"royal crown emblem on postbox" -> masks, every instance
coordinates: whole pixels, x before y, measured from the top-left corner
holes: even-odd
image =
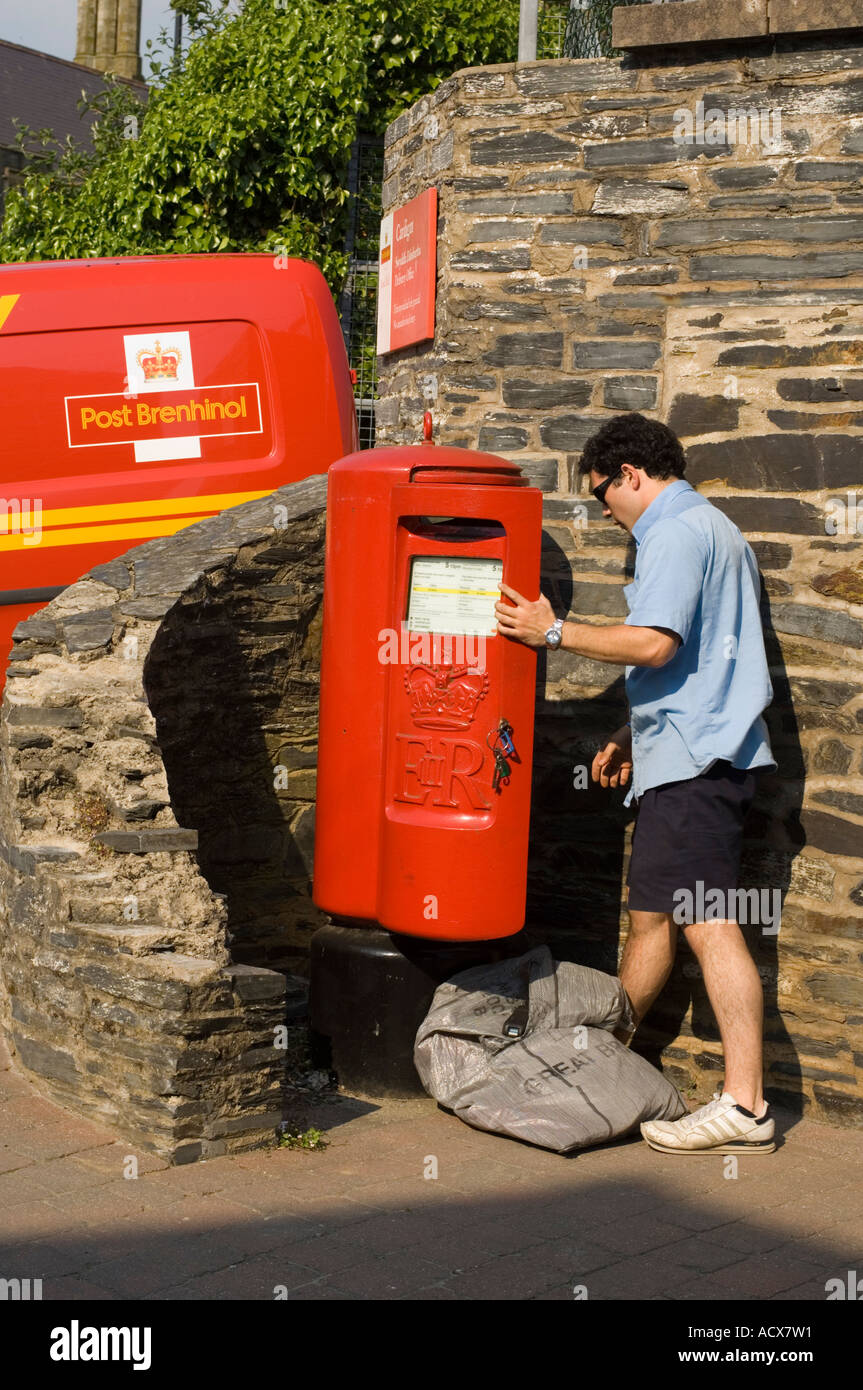
[[[142,371],[146,381],[162,379],[177,379],[182,353],[175,347],[169,347],[163,350],[160,341],[156,340],[153,348],[146,348],[137,352],[136,359]]]
[[[413,665],[405,674],[405,687],[411,698],[411,717],[414,724],[420,727],[439,729],[467,729],[474,720],[478,704],[487,692],[489,684],[488,673],[466,665]]]

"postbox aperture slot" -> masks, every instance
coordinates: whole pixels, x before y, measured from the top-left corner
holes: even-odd
[[[401,518],[401,524],[410,535],[442,542],[458,544],[473,544],[483,541],[503,539],[506,531],[499,522],[489,519],[446,516],[417,516]]]

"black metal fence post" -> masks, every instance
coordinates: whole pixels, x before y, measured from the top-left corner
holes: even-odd
[[[357,410],[360,448],[373,448],[375,441],[374,405],[377,393],[378,364],[376,349],[379,228],[382,213],[381,190],[383,170],[383,139],[362,133],[355,142],[348,170],[349,212],[345,249],[349,259],[348,272],[339,305],[340,318],[350,366],[356,373],[355,396]]]

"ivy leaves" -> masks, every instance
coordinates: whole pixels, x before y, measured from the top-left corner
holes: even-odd
[[[175,252],[267,250],[316,261],[337,294],[347,269],[343,249],[347,208],[347,165],[358,129],[380,133],[398,113],[459,67],[514,58],[518,18],[518,0],[393,0],[388,5],[362,0],[246,0],[239,14],[222,0],[173,0],[190,20],[192,37],[182,69],[157,61],[146,107],[126,84],[116,83],[78,105],[95,120],[92,152],[54,149],[45,132],[21,134],[32,160],[20,184],[8,195],[0,240],[0,261]]]

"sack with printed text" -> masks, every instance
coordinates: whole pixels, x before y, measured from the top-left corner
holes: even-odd
[[[648,1119],[675,1120],[687,1110],[679,1093],[659,1071],[612,1036],[615,1027],[632,1027],[632,1014],[625,991],[617,978],[577,964],[554,961],[548,948],[541,945],[522,956],[464,970],[437,988],[431,1007],[416,1036],[414,1062],[426,1091],[471,1126],[564,1152],[624,1136]]]

